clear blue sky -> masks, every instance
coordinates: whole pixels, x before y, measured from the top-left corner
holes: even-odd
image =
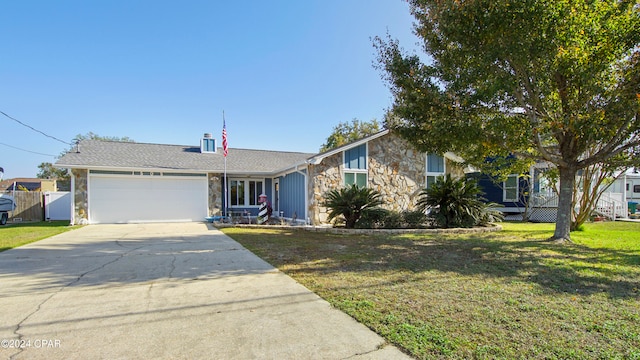
[[[376,0],[200,1],[128,0],[35,0],[30,1],[5,1],[0,4],[0,110],[47,134],[69,142],[77,135],[92,132],[105,136],[129,137],[138,142],[189,145],[197,145],[204,132],[210,132],[220,141],[224,109],[230,147],[310,152],[317,152],[336,124],[356,118],[365,121],[380,119],[393,100],[377,69],[372,68],[377,56],[370,38],[388,33],[409,50],[416,44],[407,3],[400,0]],[[69,146],[44,136],[0,115],[0,166],[5,169],[5,179],[15,177],[35,177],[39,163],[52,161]],[[16,148],[49,155],[33,154]]]

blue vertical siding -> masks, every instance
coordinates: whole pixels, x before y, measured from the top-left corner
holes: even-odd
[[[497,184],[488,176],[484,174],[475,173],[467,175],[470,178],[475,178],[477,181],[479,186],[484,193],[483,197],[489,202],[493,202],[501,205],[504,207],[521,207],[526,202],[529,192],[529,185],[527,179],[524,177],[519,177],[519,202],[508,201],[508,202],[503,201],[503,190],[501,184]]]
[[[484,175],[476,174],[472,174],[475,176],[469,176],[476,179],[480,188],[484,193],[483,197],[487,199],[487,202],[492,202],[500,204],[503,204],[503,192],[502,188],[493,182],[488,176]]]
[[[284,212],[284,217],[291,218],[296,214],[298,220],[306,221],[305,214],[305,176],[297,172],[292,173],[280,177],[280,210]]]
[[[268,201],[271,203],[273,203],[273,193],[272,188],[273,182],[271,178],[266,178],[264,182],[264,188],[265,186],[264,193],[266,196],[267,194]]]

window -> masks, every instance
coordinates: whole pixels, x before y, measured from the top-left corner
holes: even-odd
[[[426,188],[429,188],[436,180],[439,176],[444,176],[445,172],[445,162],[443,157],[435,154],[427,154],[426,161]]]
[[[514,201],[512,202],[518,201],[518,185],[519,187],[518,178],[519,176],[516,174],[512,174],[507,177],[506,181],[503,182],[503,201]]]
[[[634,193],[640,193],[640,185],[634,185],[633,190]]]
[[[259,195],[263,193],[264,186],[264,182],[261,180],[237,179],[231,179],[229,183],[229,198],[230,206],[258,206],[259,204],[258,199]]]
[[[345,150],[343,154],[344,158],[344,170],[343,174],[344,178],[344,184],[348,186],[355,184],[361,187],[366,187],[368,182],[367,165],[367,152],[366,143],[348,150]]]
[[[215,139],[213,139],[209,137],[206,137],[201,140],[201,152],[204,153],[215,153],[216,151],[216,146]]]
[[[360,187],[366,187],[367,185],[367,174],[365,173],[345,172],[344,175],[345,185],[349,186],[355,184],[359,186]]]
[[[263,185],[262,181],[249,181],[249,205],[259,205],[258,199],[259,195],[263,193]]]
[[[352,169],[367,169],[366,162],[366,144],[363,144],[357,147],[344,151],[345,168]]]

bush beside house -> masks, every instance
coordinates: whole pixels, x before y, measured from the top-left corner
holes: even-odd
[[[500,221],[504,218],[499,211],[493,209],[494,204],[487,204],[475,180],[462,178],[456,178],[446,175],[437,178],[435,182],[428,188],[421,191],[416,204],[416,210],[394,211],[381,208],[384,203],[379,192],[369,188],[359,187],[355,184],[344,188],[331,190],[326,195],[327,200],[324,204],[329,210],[329,220],[343,219],[346,228],[415,228],[434,227],[441,228],[485,226],[491,223]]]

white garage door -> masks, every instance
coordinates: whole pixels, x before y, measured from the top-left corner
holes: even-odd
[[[207,185],[207,176],[198,177],[192,176],[126,176],[100,175],[90,174],[88,190],[89,210],[89,223],[124,223],[147,222],[173,222],[202,221],[208,214]]]

